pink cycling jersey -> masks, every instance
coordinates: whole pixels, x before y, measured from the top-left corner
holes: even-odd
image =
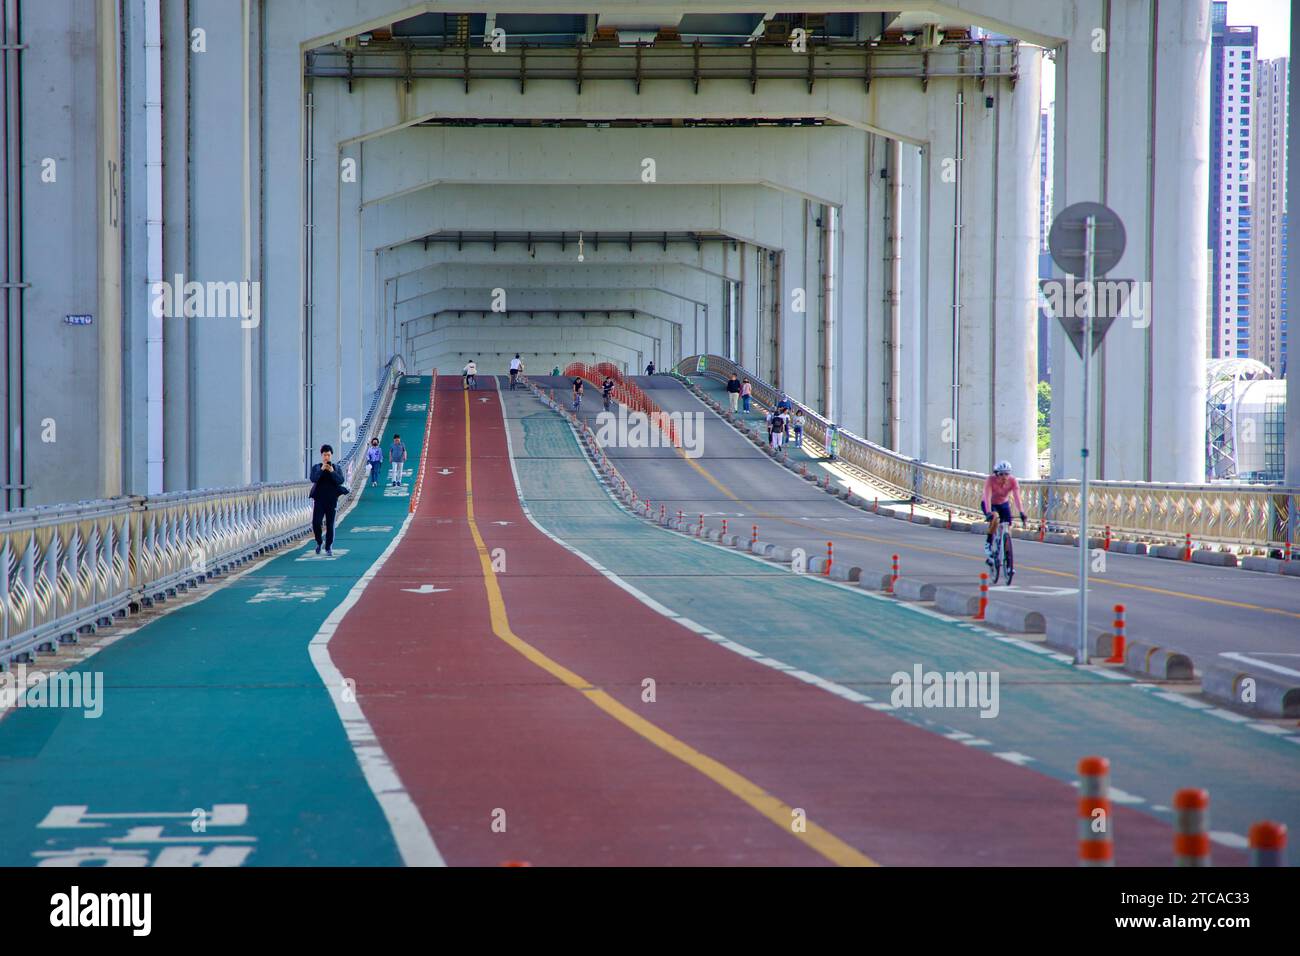
[[[1017,512],[1023,512],[1018,481],[1014,476],[1009,475],[1005,476],[989,475],[985,483],[982,500],[990,509],[994,506],[1006,503],[1009,497],[1013,496]]]

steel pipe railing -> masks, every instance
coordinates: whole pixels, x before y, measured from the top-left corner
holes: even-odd
[[[310,520],[309,481],[301,480],[219,489],[206,489],[53,505],[0,513],[0,667],[72,639],[79,630],[107,624],[133,607],[170,596],[256,555],[306,535]],[[404,360],[396,355],[386,366],[382,380],[370,402],[357,439],[341,461],[347,482],[353,483],[364,466],[364,449],[381,429],[391,407],[396,384],[405,370]],[[349,495],[344,512],[353,505]]]
[[[1110,525],[1112,536],[1161,543],[1183,543],[1189,533],[1194,543],[1230,549],[1288,553],[1295,541],[1300,505],[1300,489],[1265,485],[1197,485],[1119,481],[1093,481],[1089,483],[1090,526]],[[837,457],[866,473],[874,480],[900,496],[958,512],[977,513],[986,475],[931,464],[894,452],[840,428]],[[1053,531],[1077,530],[1080,506],[1080,482],[1075,479],[1021,479],[1026,515]],[[752,382],[754,398],[764,405],[773,405],[783,394],[744,368],[720,356],[706,355],[706,369],[698,371],[700,355],[684,358],[675,369],[678,376],[703,375],[724,381],[733,373]],[[807,406],[791,399],[805,414],[805,433],[824,447],[831,423]]]

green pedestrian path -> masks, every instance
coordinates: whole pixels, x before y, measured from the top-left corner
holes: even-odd
[[[366,783],[330,694],[308,656],[308,645],[326,618],[394,538],[406,517],[425,428],[430,378],[423,375],[402,380],[382,441],[385,451],[398,431],[409,449],[405,485],[399,489],[381,487],[353,486],[359,502],[338,525],[334,559],[315,555],[311,538],[232,580],[205,585],[206,597],[164,615],[77,665],[76,670],[103,675],[103,715],[87,719],[80,710],[15,708],[0,723],[0,865],[397,865],[402,863],[383,814]]]
[[[661,529],[629,514],[607,494],[565,422],[524,392],[504,395],[524,501],[540,524],[664,606],[755,652],[869,698],[861,703],[1072,783],[1078,758],[1095,753],[1110,758],[1115,796],[1169,822],[1168,805],[1176,788],[1199,785],[1212,793],[1212,829],[1222,844],[1242,843],[1251,822],[1266,818],[1300,826],[1294,795],[1300,787],[1300,746],[1259,729],[1275,726],[1215,715],[1199,700],[1111,675],[1076,669],[1025,643],[848,586],[831,584]],[[999,711],[986,719],[976,709],[890,709],[892,674],[913,671],[917,664],[927,671],[987,671],[999,674]],[[1074,807],[1062,807],[1063,827],[1072,828]]]

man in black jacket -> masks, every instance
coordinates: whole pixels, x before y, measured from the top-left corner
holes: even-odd
[[[322,523],[325,527],[323,540],[326,556],[332,556],[337,499],[350,491],[345,486],[343,476],[332,460],[332,447],[326,444],[321,446],[321,462],[312,467],[310,478],[313,484],[309,495],[314,501],[312,521],[312,527],[316,543],[316,554],[320,554],[322,545]]]

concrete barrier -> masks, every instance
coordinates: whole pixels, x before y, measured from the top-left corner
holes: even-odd
[[[855,583],[859,581],[863,572],[860,567],[846,564],[841,562],[833,562],[829,577],[833,580],[849,583]]]
[[[1281,574],[1295,576],[1300,576],[1300,560],[1292,560],[1282,562]]]
[[[1146,543],[1142,542],[1116,541],[1112,540],[1110,548],[1112,552],[1134,555],[1146,555],[1148,552],[1148,547]]]
[[[765,557],[769,556],[774,547],[772,544],[761,541],[753,541],[749,546],[749,550],[753,553],[760,556]]]
[[[727,547],[739,547],[740,536],[733,534],[729,534],[721,536],[720,543]],[[746,539],[746,547],[747,545],[748,539]]]
[[[1270,573],[1281,573],[1282,567],[1284,563],[1281,559],[1255,556],[1243,556],[1240,561],[1240,567],[1247,570]]]
[[[986,607],[985,618],[988,623],[1008,632],[1023,634],[1035,634],[1044,633],[1046,625],[1044,615],[1040,612],[997,601],[993,598]]]
[[[870,590],[887,591],[889,587],[891,576],[891,572],[887,571],[882,572],[878,571],[864,571],[858,582],[859,587]]]
[[[938,610],[948,614],[965,617],[972,617],[978,613],[979,599],[979,592],[973,589],[952,587],[940,587],[935,590],[935,604]]]
[[[961,532],[971,532],[975,527],[972,523],[963,521],[953,520],[950,530]],[[984,526],[980,525],[979,530],[985,530]],[[946,522],[945,525],[938,525],[942,527],[946,526]],[[932,526],[936,523],[932,521]]]
[[[1072,546],[1076,544],[1077,539],[1075,535],[1064,533],[1047,533],[1044,537],[1044,542],[1061,545],[1068,545]]]
[[[1193,550],[1192,555],[1192,561],[1196,563],[1221,567],[1237,567],[1238,563],[1236,555],[1232,552],[1207,550]]]
[[[927,525],[932,524],[932,519],[930,516],[919,514],[915,514],[911,517],[911,521],[916,524]]]
[[[1162,680],[1192,680],[1195,676],[1192,661],[1187,655],[1181,652],[1140,641],[1127,640],[1123,668],[1130,673]]]
[[[900,577],[894,586],[895,593],[901,600],[919,602],[930,602],[935,600],[935,593],[937,588],[935,584],[914,579]]]
[[[1045,621],[1046,645],[1074,657],[1077,645],[1078,625],[1076,619],[1052,617]],[[1090,627],[1087,642],[1087,651],[1090,658],[1111,656],[1113,649],[1113,635],[1108,629]]]
[[[1182,545],[1155,545],[1149,549],[1149,554],[1154,557],[1172,560],[1182,560],[1185,553],[1185,547]]]
[[[1206,696],[1244,712],[1260,716],[1279,718],[1300,718],[1300,678],[1289,678],[1285,675],[1261,670],[1243,670],[1244,665],[1219,658],[1202,667],[1202,691]]]

